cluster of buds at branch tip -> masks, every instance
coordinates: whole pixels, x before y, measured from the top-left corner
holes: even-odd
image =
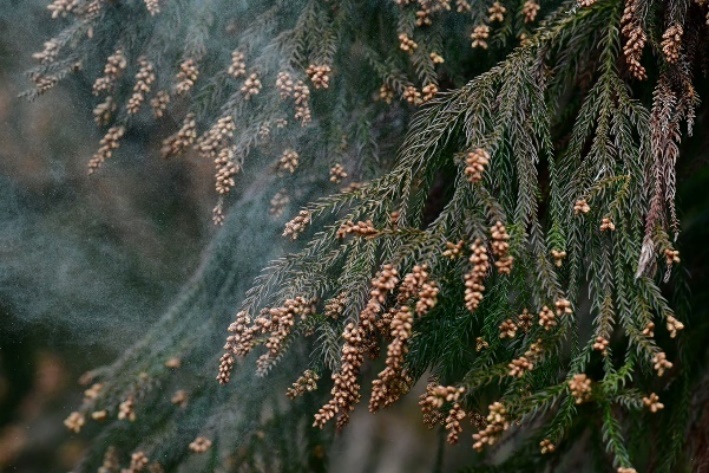
[[[309,77],[311,81],[316,89],[326,89],[329,87],[331,67],[328,65],[320,65],[310,64],[306,70],[306,73]]]
[[[374,226],[373,222],[371,220],[354,222],[350,220],[348,220],[340,226],[336,233],[336,237],[339,239],[344,239],[347,235],[352,234],[364,237],[375,235],[379,233]]]
[[[212,444],[211,440],[203,436],[199,436],[193,441],[189,444],[189,448],[192,452],[197,453],[204,453],[210,448]]]
[[[671,369],[674,365],[669,361],[668,361],[664,352],[659,352],[653,356],[652,360],[653,366],[656,371],[658,376],[661,377],[663,376],[666,369]]]
[[[607,356],[608,352],[609,340],[602,336],[597,336],[592,346],[593,349],[600,352],[603,356]]]
[[[556,448],[554,444],[548,439],[544,439],[539,444],[540,448],[540,452],[543,454],[552,453],[554,452]]]
[[[504,22],[504,16],[506,12],[506,8],[500,3],[496,1],[489,7],[488,12],[488,20],[490,23],[497,22]]]
[[[573,209],[576,215],[581,214],[585,214],[589,212],[591,210],[590,207],[585,199],[580,199],[575,202]]]
[[[464,298],[467,309],[472,312],[476,310],[483,298],[483,292],[485,288],[482,283],[490,268],[489,257],[481,239],[476,239],[470,248],[472,252],[469,260],[472,265],[471,271],[465,274],[464,279],[465,289]]]
[[[609,217],[604,217],[601,222],[600,229],[602,231],[615,231],[616,228],[614,223],[613,223]]]
[[[580,404],[588,400],[592,390],[591,386],[592,382],[585,374],[581,373],[573,376],[568,382],[569,387],[572,397],[574,397],[576,404]]]
[[[405,87],[403,94],[403,98],[410,104],[416,106],[422,104],[421,93],[414,85],[410,85]]]
[[[189,58],[180,64],[180,70],[177,76],[178,81],[175,87],[176,95],[183,95],[190,91],[194,85],[199,75],[199,71],[194,59]]]
[[[348,176],[348,174],[342,165],[337,163],[331,167],[329,172],[330,178],[330,182],[338,184],[344,179]]]
[[[659,399],[658,394],[652,393],[647,397],[643,397],[642,401],[643,401],[644,406],[648,408],[652,413],[656,413],[660,410],[664,408],[664,406],[660,401],[659,403]]]
[[[670,338],[676,338],[677,332],[684,329],[684,324],[671,315],[667,316],[666,327],[670,334]]]
[[[461,256],[464,245],[464,240],[460,240],[456,243],[446,242],[446,249],[442,255],[446,258],[451,259],[449,260],[454,260]]]
[[[405,33],[402,33],[398,36],[400,44],[400,49],[410,54],[411,54],[418,48],[418,44]]]
[[[509,241],[510,237],[506,230],[505,226],[499,220],[490,230],[492,240],[491,244],[492,252],[497,258],[495,264],[500,274],[510,274],[514,258],[508,254],[509,252]]]
[[[309,211],[305,210],[301,210],[297,216],[290,221],[286,223],[284,231],[282,235],[285,237],[289,237],[294,240],[300,235],[311,221],[311,215]]]
[[[626,39],[623,51],[630,74],[635,78],[642,81],[648,77],[645,69],[640,63],[647,37],[641,25],[641,20],[638,16],[638,12],[639,0],[627,0],[621,20],[621,30]]]
[[[302,395],[306,392],[311,392],[317,389],[317,382],[320,378],[317,373],[311,370],[306,370],[292,385],[292,387],[287,389],[286,396],[291,399],[295,399],[297,397]]]
[[[553,256],[555,266],[560,267],[562,266],[563,262],[567,255],[566,251],[553,249],[551,251],[552,258]]]
[[[245,100],[248,100],[252,97],[260,93],[262,86],[262,84],[257,74],[253,73],[249,75],[240,89],[240,91],[243,95]]]
[[[510,425],[507,419],[507,410],[503,404],[499,402],[495,402],[489,406],[489,413],[486,419],[487,423],[484,429],[473,435],[474,444],[473,447],[476,451],[482,451],[486,445],[492,446],[496,443],[500,436],[504,431],[508,430]]]
[[[667,266],[671,266],[674,264],[679,264],[680,262],[679,251],[671,249],[672,248],[668,248],[664,250],[665,261]]]
[[[540,6],[536,1],[532,0],[526,0],[522,8],[522,15],[523,13],[525,23],[530,23],[534,22],[537,16]]]
[[[232,52],[231,59],[231,63],[227,71],[230,76],[237,78],[243,76],[246,72],[245,56],[240,50],[236,50]]]
[[[465,160],[465,167],[464,172],[467,179],[470,183],[474,184],[482,180],[482,176],[490,160],[490,155],[485,149],[478,148],[467,153]]]
[[[471,47],[474,48],[488,49],[488,45],[487,41],[490,35],[490,27],[484,24],[474,27],[472,32],[470,35],[470,39],[472,40]]]

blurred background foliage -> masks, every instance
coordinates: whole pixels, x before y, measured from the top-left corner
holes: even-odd
[[[84,442],[68,436],[61,422],[82,397],[75,381],[83,371],[108,362],[125,349],[172,304],[198,264],[206,242],[214,232],[210,219],[211,167],[197,160],[166,162],[147,155],[146,143],[135,136],[127,143],[126,157],[97,179],[89,179],[84,168],[98,138],[87,102],[87,88],[76,81],[65,82],[54,92],[33,103],[16,97],[28,85],[23,73],[31,64],[31,52],[41,47],[45,34],[55,29],[46,12],[46,1],[1,1],[0,14],[0,471],[67,471],[77,461]]]

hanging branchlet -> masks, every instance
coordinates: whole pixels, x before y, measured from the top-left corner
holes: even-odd
[[[647,37],[642,27],[638,14],[639,0],[627,0],[621,21],[623,34],[626,38],[626,42],[623,48],[623,52],[631,75],[638,80],[643,80],[647,78],[647,74],[645,69],[640,62]]]
[[[300,296],[290,299],[288,299],[279,307],[268,309],[268,321],[257,322],[257,326],[268,335],[267,339],[264,344],[268,351],[267,353],[261,356],[257,362],[259,373],[264,373],[273,361],[277,359],[283,350],[284,342],[291,333],[295,325],[299,320],[303,320],[315,313],[314,301]]]
[[[411,380],[403,370],[404,359],[408,351],[407,341],[411,337],[413,328],[413,313],[407,305],[396,310],[389,324],[390,334],[392,340],[388,345],[385,369],[379,373],[378,378],[372,382],[372,393],[369,405],[369,411],[374,412],[383,407],[387,407],[395,402],[408,391],[408,387]]]
[[[399,282],[398,271],[391,264],[384,264],[371,281],[370,299],[361,313],[357,324],[350,322],[345,328],[343,335],[345,342],[341,354],[340,370],[332,375],[334,385],[331,391],[332,399],[315,414],[314,426],[322,428],[330,420],[337,416],[336,427],[341,428],[348,423],[350,413],[361,398],[360,387],[357,378],[364,359],[364,354],[369,351],[372,340],[377,328],[376,320],[389,294]],[[405,329],[405,324],[398,329]]]
[[[664,56],[666,61],[671,64],[676,63],[679,58],[679,55],[682,42],[683,30],[682,26],[678,24],[674,24],[667,28],[667,30],[663,33],[661,45]]]

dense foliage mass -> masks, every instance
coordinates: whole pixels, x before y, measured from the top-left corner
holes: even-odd
[[[170,131],[154,154],[170,160],[195,154],[215,163],[214,223],[223,226],[183,299],[116,363],[87,374],[86,402],[65,421],[75,433],[95,421],[104,423],[79,471],[171,471],[182,465],[190,471],[307,471],[325,469],[333,428],[344,428],[364,395],[373,413],[408,395],[419,395],[424,424],[441,430],[449,443],[470,443],[470,471],[526,472],[570,468],[562,462],[583,444],[597,471],[681,471],[700,461],[685,441],[694,379],[681,340],[689,315],[677,241],[680,229],[675,200],[680,140],[693,132],[707,42],[707,8],[701,0],[582,0],[578,2],[407,0],[194,1],[190,0],[54,0],[48,10],[65,27],[36,54],[29,97],[34,99],[73,72],[92,81],[96,122],[106,132],[87,168],[96,178],[121,155],[121,141],[157,120]],[[265,388],[293,370],[304,372],[286,392]],[[429,380],[422,392],[408,393],[420,378]],[[233,313],[225,345],[221,335]],[[289,218],[279,239],[274,229]],[[276,257],[258,277],[254,271]]]

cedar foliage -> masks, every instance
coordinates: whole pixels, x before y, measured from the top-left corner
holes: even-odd
[[[469,471],[529,472],[557,468],[576,444],[589,444],[596,471],[681,471],[699,468],[685,441],[696,371],[690,368],[681,330],[689,320],[685,277],[677,268],[676,168],[682,137],[692,135],[706,57],[707,9],[703,2],[646,0],[525,3],[428,0],[371,0],[221,1],[55,0],[49,8],[65,28],[47,43],[29,76],[36,86],[25,94],[32,100],[75,71],[94,82],[97,121],[108,131],[89,167],[99,180],[101,168],[120,158],[120,139],[159,119],[176,134],[165,137],[161,153],[167,158],[195,152],[216,163],[215,223],[224,225],[183,299],[120,360],[85,377],[101,386],[80,406],[80,417],[105,410],[109,418],[77,471],[97,470],[109,445],[117,446],[127,466],[130,452],[142,452],[168,472],[181,465],[206,471],[308,471],[326,468],[332,416],[341,429],[369,383],[373,383],[372,411],[393,403],[423,377],[432,381],[422,398],[424,420],[456,442],[459,428],[474,434]],[[244,267],[241,260],[273,229],[257,228],[269,200],[276,223],[284,210],[292,215],[283,238]],[[310,377],[299,385],[307,395],[287,403],[272,388],[282,375],[307,369],[319,376],[315,392]],[[211,438],[212,447],[197,459],[187,446],[198,434]],[[162,393],[180,387],[190,393],[186,407],[172,406]],[[280,244],[288,254],[271,261],[246,292],[257,262],[277,256]],[[338,164],[348,173],[341,190],[326,182]],[[136,407],[136,420],[116,419],[127,400]],[[219,363],[225,318],[237,312]],[[377,377],[359,374],[371,355]],[[171,357],[180,357],[181,369],[163,365]],[[514,454],[496,448],[502,442],[513,445]],[[127,472],[141,469],[135,457]]]

